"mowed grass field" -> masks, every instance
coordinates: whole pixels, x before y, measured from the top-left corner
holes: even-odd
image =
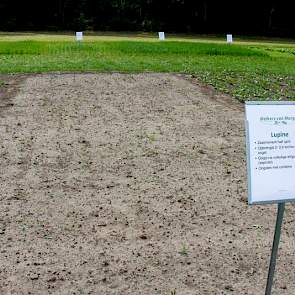
[[[295,100],[295,43],[287,40],[246,40],[236,39],[233,45],[226,44],[223,38],[174,35],[168,36],[167,40],[160,42],[155,34],[103,34],[86,36],[82,44],[76,44],[74,35],[58,34],[34,34],[0,33],[0,74],[13,73],[72,72],[106,72],[110,71],[129,72],[167,72],[191,74],[201,81],[211,85],[223,92],[228,93],[240,100]]]

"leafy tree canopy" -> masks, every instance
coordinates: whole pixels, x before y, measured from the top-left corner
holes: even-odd
[[[0,30],[12,31],[18,30],[102,30],[135,31],[139,30],[148,31],[160,31],[202,33],[223,33],[230,32],[236,34],[286,36],[295,36],[295,24],[294,20],[295,6],[294,1],[263,0],[259,1],[224,1],[202,0],[41,0],[0,0]]]

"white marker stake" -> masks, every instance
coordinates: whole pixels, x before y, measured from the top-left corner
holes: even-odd
[[[83,32],[76,32],[76,41],[80,42],[83,41]]]
[[[227,43],[233,43],[233,38],[232,34],[227,34]]]
[[[165,41],[165,33],[163,32],[159,32],[159,40],[163,41],[164,39]]]

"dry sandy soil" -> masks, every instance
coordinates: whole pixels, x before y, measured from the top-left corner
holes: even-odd
[[[5,83],[0,92],[0,166],[0,294],[119,294],[148,295],[263,294],[273,234],[276,206],[249,207],[246,202],[246,175],[243,106],[230,98],[219,94],[199,84],[191,78],[179,75],[157,74],[60,74],[0,77]],[[295,250],[294,208],[288,204],[274,289],[274,294],[295,294],[294,254]]]

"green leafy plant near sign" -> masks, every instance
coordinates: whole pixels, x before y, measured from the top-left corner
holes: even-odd
[[[266,73],[261,73],[257,72],[240,74],[232,71],[224,71],[219,73],[207,72],[198,73],[198,77],[206,83],[211,85],[216,88],[235,97],[241,101],[244,101],[249,99],[266,100],[295,100],[295,77],[290,75],[277,75]]]
[[[0,73],[21,73],[62,72],[98,72],[118,71],[123,72],[167,72],[191,74],[199,80],[211,85],[215,88],[231,95],[242,101],[249,100],[266,100],[270,99],[281,100],[295,100],[295,44],[278,44],[274,43],[264,44],[243,43],[230,45],[212,42],[170,41],[161,42],[144,40],[119,41],[115,39],[108,41],[104,40],[83,42],[80,46],[74,42],[66,41],[37,41],[33,40],[19,41],[0,41]]]

